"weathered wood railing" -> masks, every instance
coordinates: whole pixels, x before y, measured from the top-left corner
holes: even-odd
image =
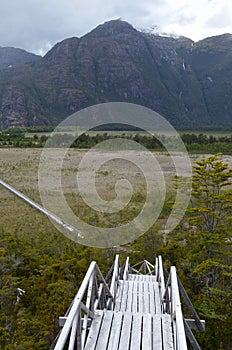
[[[175,350],[187,350],[187,345],[185,332],[184,325],[182,310],[181,305],[176,272],[176,267],[172,266],[164,295],[163,312],[171,314],[171,318],[173,327],[174,344]]]
[[[175,350],[188,350],[187,346],[186,335],[194,350],[201,350],[199,345],[191,330],[191,328],[197,329],[204,333],[205,327],[205,320],[200,320],[186,292],[177,275],[175,266],[172,266],[170,272],[166,286],[163,295],[162,305],[163,303],[162,312],[167,313],[171,315],[172,324],[173,328],[174,346]],[[180,292],[185,301],[194,319],[185,319],[183,316],[180,297]]]
[[[128,279],[128,275],[130,272],[130,266],[129,257],[127,257],[126,262],[124,268],[123,276],[123,280],[127,280]]]
[[[156,258],[155,273],[157,282],[159,282],[160,296],[161,301],[164,295],[165,289],[165,282],[163,268],[162,258],[163,257],[159,256]]]
[[[120,264],[119,255],[116,255],[113,267],[113,271],[110,286],[110,292],[112,297],[109,299],[108,300],[107,305],[108,309],[112,309],[113,307],[113,302],[115,299],[117,291],[119,279],[120,279],[120,275],[121,269]]]
[[[144,261],[137,263],[130,268],[130,269],[132,273],[141,274],[145,274],[151,275],[153,274],[155,270],[154,269],[155,267],[149,261],[145,260]]]
[[[109,288],[99,269],[98,264],[94,261],[91,263],[89,268],[78,292],[75,297],[73,302],[66,316],[60,318],[60,325],[63,326],[56,343],[54,347],[55,350],[62,350],[68,343],[68,349],[71,350],[75,349],[82,350],[86,341],[87,331],[89,324],[93,318],[96,309],[100,309],[111,308],[115,293],[115,284],[117,280],[117,275],[116,266],[118,267],[119,260],[117,256],[114,272],[114,284],[112,278],[111,288]]]

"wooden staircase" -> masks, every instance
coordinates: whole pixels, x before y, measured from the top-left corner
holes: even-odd
[[[92,262],[80,289],[66,315],[60,318],[60,324],[63,328],[50,349],[61,350],[65,349],[73,350],[188,350],[187,337],[194,350],[200,350],[199,345],[192,333],[189,325],[196,327],[204,332],[204,322],[199,319],[190,301],[186,299],[193,310],[194,320],[185,320],[182,313],[175,267],[172,267],[166,287],[164,281],[162,261],[161,257],[156,258],[156,265],[154,266],[146,260],[131,267],[128,258],[123,268],[120,267],[118,254],[110,273],[110,283],[107,284],[95,262]],[[82,303],[85,298],[87,303]]]
[[[119,280],[118,284],[118,288],[115,299],[114,310],[110,311],[98,311],[93,321],[87,341],[84,350],[138,350],[142,349],[146,350],[159,349],[174,349],[171,325],[171,315],[161,313],[161,301],[159,288],[159,284],[156,280],[156,276],[150,275],[128,274],[128,280]]]

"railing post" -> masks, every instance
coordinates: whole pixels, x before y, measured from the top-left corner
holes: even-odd
[[[161,300],[163,299],[165,290],[165,285],[163,269],[162,259],[160,255],[158,258],[158,281],[160,285],[159,284],[160,288],[160,294]]]
[[[155,263],[155,273],[156,279],[158,282],[158,267],[159,261],[158,263],[158,259],[156,256]]]
[[[111,296],[112,294],[113,298],[115,298],[115,294],[116,290],[115,287],[117,287],[118,278],[119,272],[119,255],[116,255],[115,261],[114,263],[114,267],[111,283],[110,288]]]
[[[180,298],[177,279],[176,270],[177,269],[173,266],[172,265],[170,273],[171,277],[171,316],[173,324],[174,336],[175,348],[178,350],[187,350],[187,346],[183,317],[181,306]]]
[[[124,270],[123,276],[123,280],[127,280],[128,279],[129,267],[129,257],[127,257]]]

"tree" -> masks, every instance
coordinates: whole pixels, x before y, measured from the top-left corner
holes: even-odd
[[[193,221],[200,230],[201,232],[205,232],[209,234],[212,234],[216,232],[220,224],[224,223],[232,207],[232,191],[227,189],[231,184],[232,169],[229,169],[229,165],[225,163],[219,158],[219,153],[208,158],[204,158],[196,162],[194,167],[193,182],[193,190],[192,194],[194,199],[196,200],[192,209],[191,212],[196,214]]]
[[[193,179],[192,206],[189,213],[193,214],[189,219],[191,224],[195,226],[197,238],[197,247],[200,263],[197,268],[198,273],[209,270],[211,275],[207,277],[207,287],[211,286],[216,287],[218,284],[218,277],[225,268],[230,270],[229,265],[231,261],[231,243],[232,243],[230,226],[232,205],[232,193],[231,184],[232,170],[228,164],[224,163],[219,154],[217,154],[197,161],[194,167]],[[199,247],[201,247],[201,251],[199,253]]]
[[[232,174],[232,169],[223,160],[219,154],[218,154],[198,160],[193,168],[191,207],[185,219],[182,223],[168,238],[168,242],[161,252],[163,256],[168,258],[172,264],[176,262],[179,274],[184,281],[186,287],[201,318],[206,319],[206,333],[201,335],[201,346],[206,350],[213,349],[231,349],[232,344],[231,335],[228,331],[231,327],[232,267],[232,252],[231,248],[232,242],[232,184],[231,180]]]

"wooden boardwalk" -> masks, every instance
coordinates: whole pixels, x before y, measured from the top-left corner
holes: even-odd
[[[130,312],[137,313],[137,312],[142,314],[145,313],[157,314],[161,313],[161,307],[158,282],[147,279],[146,281],[138,281],[140,280],[132,281],[119,281],[118,291],[116,296],[115,303],[115,311]],[[148,276],[152,279],[153,277]]]
[[[159,290],[159,284],[156,280],[155,276],[148,275],[128,274],[128,280],[119,280],[114,306],[114,310],[97,311],[90,330],[84,350],[148,350],[157,349],[170,350],[174,349],[171,322],[171,315],[161,313],[161,302]]]
[[[167,349],[169,350],[174,349],[171,324],[171,319],[170,315],[163,315],[161,314],[157,315],[134,313],[126,312],[128,313],[107,311],[99,311],[94,318],[86,344],[84,348],[86,350],[146,350]]]
[[[176,272],[174,267],[172,267],[166,286],[164,281],[162,261],[161,257],[157,258],[155,266],[146,261],[131,267],[128,258],[122,269],[119,263],[119,256],[117,256],[108,277],[104,279],[96,263],[92,262],[84,280],[75,298],[66,315],[60,318],[60,324],[63,328],[52,346],[51,350],[75,349],[80,350],[187,350],[187,336],[194,350],[200,350],[200,347],[191,331],[190,327],[204,331],[204,322],[199,319],[186,293],[183,288],[184,297],[194,316],[194,320],[185,320],[182,313]]]

